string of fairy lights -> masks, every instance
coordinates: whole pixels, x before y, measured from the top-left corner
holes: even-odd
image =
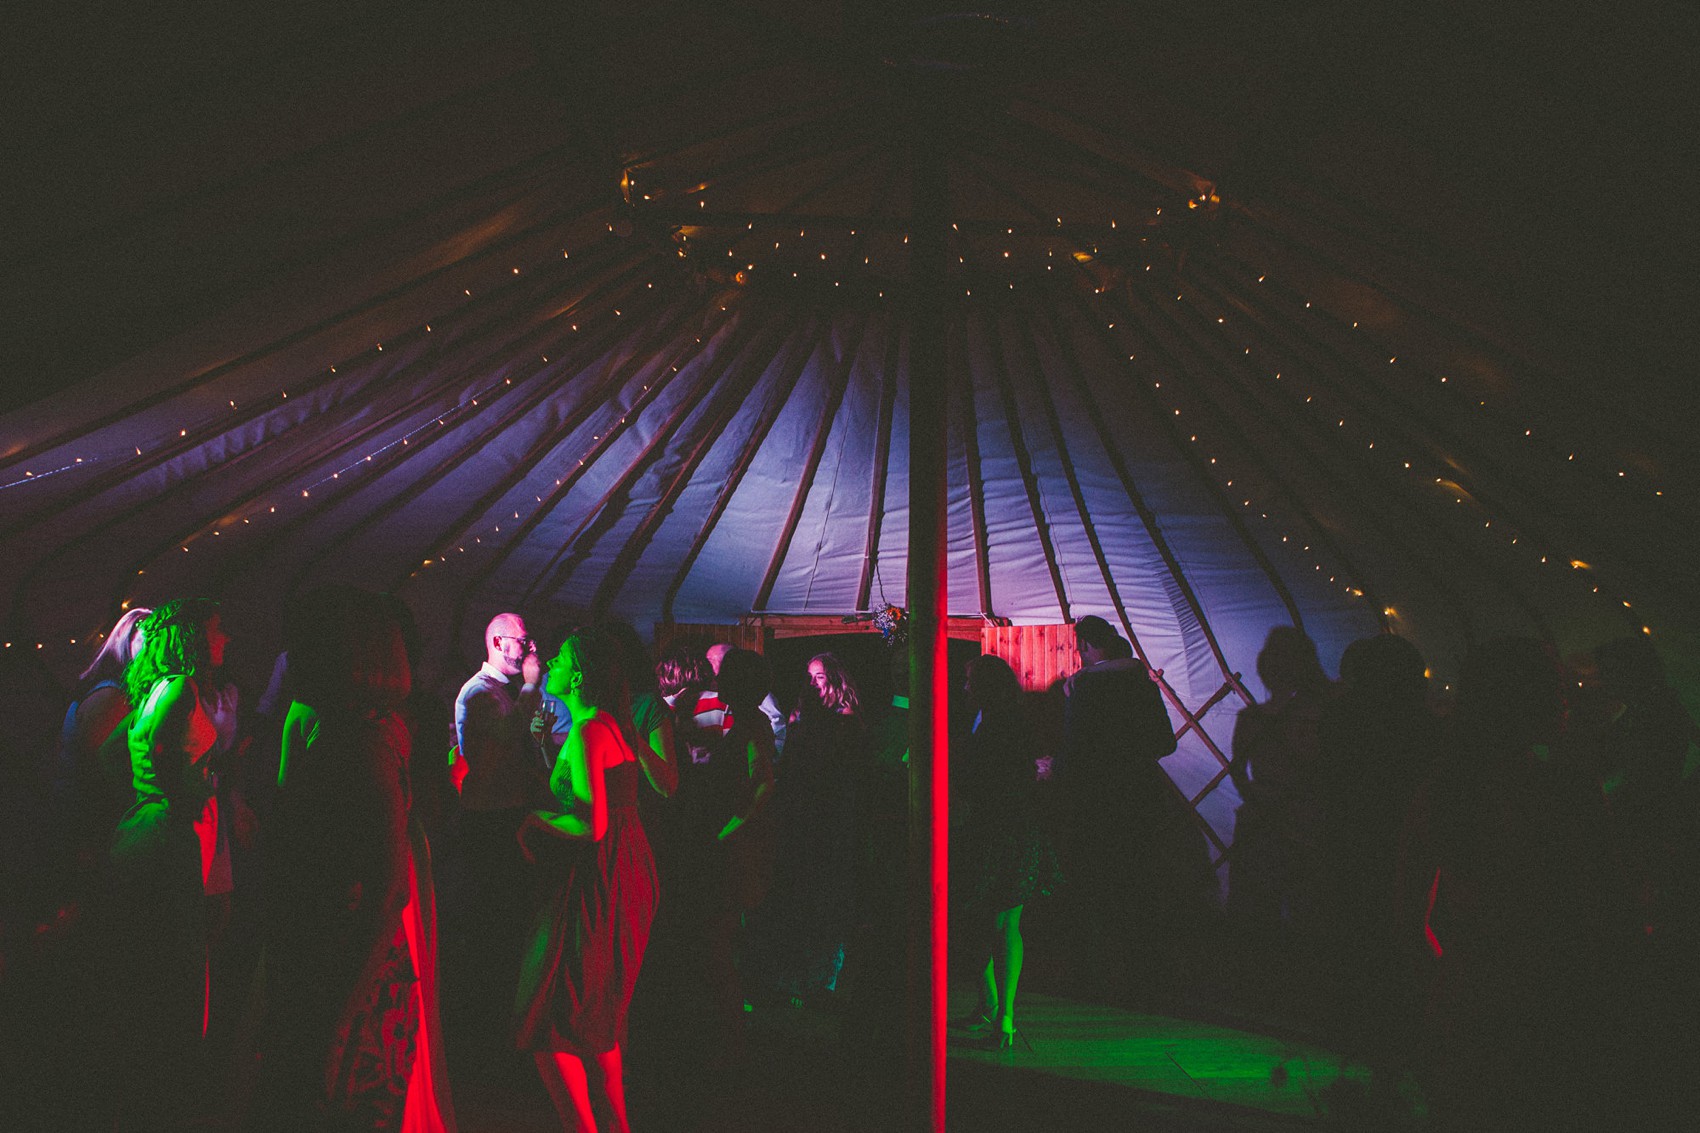
[[[18,487],[45,480],[53,476],[76,470],[81,466],[91,462],[82,457],[75,457],[68,463],[37,473],[26,469],[21,477],[0,485],[0,491]],[[94,457],[92,461],[98,461],[100,457]]]
[[[508,374],[476,392],[465,401],[373,451],[299,489],[300,498],[309,498],[312,490],[339,480],[345,475],[373,462],[377,456],[409,446],[413,440],[446,426],[458,417],[463,418],[494,407],[500,397],[514,386],[514,375]],[[579,337],[595,325],[596,312],[576,313],[567,322],[565,334]],[[605,314],[611,320],[624,319],[628,304],[616,299],[609,302]],[[458,541],[465,541],[469,535],[473,543],[482,544],[483,538],[468,531],[458,534]],[[447,558],[446,549],[421,563],[427,566]],[[550,364],[550,354],[539,354],[535,365],[541,366]],[[490,529],[492,534],[500,534],[502,526],[495,522]],[[655,283],[651,280],[645,282],[644,289],[653,292]],[[622,414],[618,423],[624,425],[628,415]],[[596,434],[592,443],[601,439],[603,434]],[[586,461],[582,458],[577,462],[581,467]],[[543,371],[533,370],[532,377]],[[646,385],[641,388],[646,392],[651,388]],[[275,504],[267,510],[275,512]]]
[[[1532,566],[1562,569],[1587,580],[1589,591],[1617,609],[1644,634],[1652,634],[1628,598],[1601,584],[1597,570],[1582,556],[1563,554],[1482,503],[1481,493],[1458,466],[1421,451],[1433,442],[1411,439],[1389,423],[1374,425],[1372,415],[1344,405],[1327,381],[1307,375],[1305,366],[1283,359],[1279,368],[1257,368],[1265,355],[1279,359],[1285,350],[1207,288],[1176,286],[1173,301],[1203,328],[1212,329],[1283,402],[1317,423],[1317,430],[1416,487],[1429,486],[1431,498],[1448,498],[1468,512],[1481,533]],[[976,290],[1007,293],[1054,273],[1060,263],[1103,310],[1105,330],[1129,332],[1130,312],[1107,309],[1122,299],[1117,285],[1130,290],[1143,278],[1154,296],[1178,274],[1159,262],[1173,250],[1161,237],[1172,218],[1215,214],[1221,198],[1208,188],[1166,215],[1161,205],[1124,226],[1115,219],[1075,224],[1055,215],[1053,224],[994,224],[984,221],[953,221],[957,267],[964,269],[963,299],[973,299]],[[746,220],[730,244],[710,238],[719,218],[709,215],[706,184],[691,190],[705,224],[668,226],[678,260],[690,262],[713,282],[741,290],[760,280],[763,287],[792,283],[822,292],[868,294],[880,302],[900,288],[909,234],[889,225],[872,234],[862,225],[811,222],[758,237],[756,220]],[[1413,391],[1429,390],[1450,397],[1458,407],[1473,409],[1512,436],[1520,436],[1573,474],[1590,472],[1626,489],[1643,490],[1661,500],[1665,489],[1624,465],[1602,474],[1580,447],[1558,446],[1533,424],[1509,424],[1467,380],[1414,360],[1413,355],[1271,275],[1266,269],[1245,284],[1278,295],[1284,317],[1310,319],[1328,335],[1351,335],[1360,343],[1359,357],[1384,357]],[[1289,555],[1300,556],[1310,572],[1353,599],[1365,598],[1365,587],[1319,550],[1328,536],[1307,508],[1285,517],[1280,491],[1247,488],[1260,474],[1237,465],[1197,422],[1207,412],[1186,405],[1186,381],[1143,372],[1137,349],[1128,353],[1129,366],[1161,398],[1175,420],[1186,422],[1188,443],[1198,445],[1226,498],[1238,500],[1242,511],[1267,525]],[[274,515],[291,500],[313,502],[315,493],[380,465],[427,434],[473,415],[514,385],[510,374],[475,391],[463,401],[270,500],[207,523],[177,544],[186,555],[197,543]],[[84,454],[39,471],[29,468],[0,486],[0,491],[15,491],[94,466],[146,459],[142,444],[124,452]],[[412,571],[449,561],[450,546],[457,557],[502,532],[494,521],[485,533],[480,525],[459,532]],[[628,426],[657,379],[651,379],[613,422],[602,426],[573,470],[607,450],[603,437]],[[330,375],[372,360],[385,351],[382,342],[325,368]],[[579,334],[594,318],[623,319],[625,307],[611,304],[604,313],[575,315],[566,334]],[[644,209],[635,202],[630,212],[605,223],[608,232],[629,235]],[[880,249],[868,246],[871,235],[895,236],[888,272]],[[441,315],[390,341],[431,334]],[[1336,347],[1329,364],[1352,370],[1362,370]],[[967,241],[988,238],[1004,244],[986,255]],[[835,241],[854,240],[860,256],[838,253]],[[723,247],[732,269],[729,273],[716,252],[698,253],[707,246]],[[103,630],[67,639],[71,645],[101,638]],[[2,641],[0,647],[49,645],[46,639],[28,642]],[[516,263],[503,273],[516,277],[531,269]],[[216,422],[202,422],[196,434],[216,432]],[[460,287],[460,302],[473,299],[472,287]],[[290,398],[287,389],[275,394],[279,407]],[[1314,533],[1308,537],[1295,530],[1294,519]],[[188,438],[190,425],[177,428],[176,439]],[[741,249],[759,239],[762,253]],[[1395,607],[1384,606],[1380,615],[1395,618]],[[714,303],[726,312],[725,291]],[[684,361],[676,359],[669,372],[676,375]],[[788,253],[775,265],[770,253]],[[570,249],[560,249],[560,259],[571,259]],[[134,597],[125,597],[119,608],[128,608]],[[504,504],[517,520],[521,513]],[[646,203],[654,194],[637,194]]]
[[[1455,504],[1475,506],[1482,531],[1495,531],[1495,517],[1481,504],[1478,492],[1468,482],[1468,478],[1455,468],[1440,469],[1432,460],[1425,466],[1405,456],[1389,456],[1400,470],[1423,482],[1431,482],[1450,495]],[[1561,553],[1534,540],[1527,532],[1500,516],[1497,533],[1507,547],[1520,547],[1533,565],[1566,567],[1575,572],[1594,572],[1593,566],[1583,558]],[[1398,350],[1364,332],[1360,321],[1331,315],[1313,299],[1302,299],[1302,309],[1339,325],[1349,324],[1349,329],[1362,335],[1368,349],[1389,351],[1386,355],[1388,366],[1401,365]],[[1315,390],[1302,394],[1305,406],[1312,406],[1319,417],[1331,417],[1336,429],[1347,430],[1347,416],[1335,406],[1318,402]],[[1349,579],[1343,582],[1337,569],[1331,573],[1323,562],[1312,559],[1309,565],[1316,573],[1327,573],[1329,581],[1354,597],[1363,597],[1363,588]],[[1609,593],[1595,577],[1588,582],[1589,592],[1599,595],[1622,611],[1634,611],[1633,602],[1619,594]],[[1459,397],[1467,396],[1466,383],[1452,381],[1449,375],[1437,371],[1429,374],[1435,385],[1455,391]],[[1221,199],[1211,190],[1185,202],[1190,210],[1213,210]],[[1098,255],[1098,247],[1079,247],[1066,258],[1083,267]],[[1302,551],[1311,553],[1312,544],[1295,538],[1291,532],[1281,532],[1281,542],[1290,545],[1296,542]],[[1610,479],[1620,483],[1633,482],[1629,468],[1617,467]],[[1566,450],[1563,463],[1573,468],[1579,467],[1576,448]],[[1377,440],[1366,435],[1357,439],[1367,451],[1376,451]],[[1535,438],[1534,426],[1526,424],[1515,431],[1524,439]],[[1644,634],[1652,634],[1651,627],[1635,617],[1627,619]],[[1014,261],[1014,250],[1005,247],[995,261]],[[1089,288],[1094,295],[1103,295],[1111,289],[1108,282]],[[1270,380],[1276,382],[1294,376],[1279,370],[1270,372]],[[1645,486],[1654,498],[1663,499],[1664,490],[1656,485]],[[1217,315],[1215,322],[1225,335],[1228,331],[1226,315]],[[1047,261],[1055,261],[1057,248],[1052,243],[1045,248]],[[1223,475],[1222,488],[1235,488],[1237,479]],[[1253,499],[1241,496],[1241,506],[1249,510],[1257,506]],[[1475,409],[1487,409],[1487,398],[1474,397]],[[1175,301],[1184,303],[1187,298],[1184,286],[1175,294]],[[1261,519],[1270,520],[1269,512],[1260,506],[1255,514]],[[1015,290],[1017,279],[1004,279],[1005,290]],[[1259,285],[1270,281],[1267,270],[1256,277]],[[1241,345],[1242,355],[1252,355],[1254,345]],[[1005,236],[1016,236],[1016,226],[1005,226]],[[1395,617],[1394,607],[1383,607],[1383,616]],[[958,252],[957,263],[966,267],[967,256]],[[1056,229],[1065,228],[1064,218],[1055,217]],[[973,297],[973,286],[964,286],[964,297]],[[1220,466],[1220,456],[1210,456],[1210,465]],[[1044,262],[1045,271],[1054,271],[1055,262]],[[1179,405],[1171,405],[1171,411],[1178,417],[1181,411]],[[952,223],[953,232],[961,233],[961,223]],[[746,263],[747,272],[756,269],[754,261]],[[727,249],[728,257],[736,258],[736,249]],[[1151,272],[1155,264],[1147,263],[1142,270]],[[1382,452],[1392,452],[1391,446],[1383,444]],[[1154,379],[1153,388],[1160,389],[1160,379]],[[820,252],[821,261],[827,261],[827,253]],[[1155,209],[1153,219],[1161,215],[1161,209]],[[1117,226],[1113,219],[1108,225],[1113,231]],[[1437,470],[1452,475],[1433,475]],[[1041,227],[1033,231],[1048,234]],[[706,210],[706,201],[698,204]],[[800,274],[793,270],[792,279]],[[799,230],[799,238],[807,235]]]
[[[1489,513],[1465,475],[1456,468],[1440,468],[1435,462],[1409,458],[1410,454],[1392,456],[1397,446],[1383,441],[1381,450],[1392,464],[1415,481],[1432,482],[1459,506],[1474,506],[1481,514],[1477,516],[1483,531],[1495,531],[1495,516]],[[1565,566],[1576,572],[1594,572],[1591,564],[1579,557],[1562,554],[1539,543],[1518,526],[1500,515],[1497,533],[1507,547],[1519,547],[1536,566]],[[1344,593],[1356,598],[1364,597],[1364,587],[1314,557],[1313,544],[1285,530],[1279,533],[1281,542],[1313,556],[1308,565],[1317,574],[1326,574],[1330,584],[1339,586]],[[1302,393],[1303,405],[1310,407],[1318,418],[1331,417],[1335,428],[1342,432],[1342,443],[1355,432],[1362,433],[1352,440],[1364,446],[1364,452],[1375,452],[1378,441],[1355,427],[1348,430],[1347,413],[1325,401],[1319,404],[1316,390]],[[1363,332],[1361,321],[1333,316],[1314,299],[1301,299],[1303,310],[1359,333],[1369,350],[1387,350],[1387,366],[1401,365],[1398,349]],[[1275,522],[1267,507],[1244,495],[1243,477],[1227,476],[1220,454],[1206,457],[1210,466],[1222,469],[1221,486],[1225,489],[1242,488],[1239,497],[1242,509],[1254,510],[1258,519]],[[1608,592],[1595,577],[1587,583],[1590,593],[1601,596],[1622,611],[1634,611],[1630,599]],[[1213,211],[1220,202],[1219,195],[1209,190],[1185,201],[1188,209]],[[1430,376],[1436,386],[1455,392],[1460,398],[1466,396],[1467,383],[1454,381],[1448,374],[1435,371]],[[1064,260],[1083,268],[1098,256],[1099,248],[1078,246]],[[1047,241],[1044,268],[1048,273],[1056,270],[1057,246]],[[1003,248],[992,262],[1015,267],[1014,248]],[[1296,375],[1280,370],[1269,371],[1269,380],[1276,383],[1288,378],[1288,389],[1297,384],[1291,380]],[[1566,450],[1563,463],[1575,469],[1578,465],[1576,449]],[[1628,468],[1619,467],[1612,478],[1619,482],[1632,481]],[[1089,288],[1093,295],[1102,296],[1112,288],[1106,281]],[[1516,431],[1524,439],[1535,438],[1534,425],[1524,425]],[[1627,619],[1644,634],[1651,634],[1651,627],[1633,616]],[[1226,315],[1216,315],[1215,324],[1225,336],[1229,331]],[[1006,291],[1015,291],[1019,279],[1001,279]],[[1648,488],[1654,498],[1664,498],[1663,488],[1651,484]],[[1240,346],[1242,355],[1251,356],[1257,347],[1248,343]],[[746,259],[744,271],[752,274],[758,266],[753,259]],[[1390,605],[1382,608],[1383,617],[1397,617],[1397,611]],[[1487,398],[1475,397],[1475,409],[1487,409]],[[1270,282],[1267,270],[1258,274],[1256,282],[1261,285]],[[1186,290],[1183,286],[1175,295],[1176,302],[1186,303]],[[813,252],[823,264],[830,260],[828,251]],[[957,252],[957,265],[967,267],[966,253]],[[1005,236],[1016,237],[1016,225],[1004,226]],[[726,250],[727,258],[739,259],[736,246]],[[972,298],[974,287],[964,285],[964,298]],[[1064,217],[1055,217],[1056,229],[1065,229]],[[1035,228],[1034,232],[1053,237],[1055,231]],[[1181,406],[1172,404],[1169,409],[1177,417],[1181,415]],[[1304,518],[1314,529],[1316,520],[1306,512]],[[953,232],[961,234],[961,222],[952,222]],[[1143,273],[1151,273],[1156,264],[1145,263]],[[1191,443],[1200,443],[1197,433],[1188,433]],[[1152,380],[1154,390],[1161,390],[1160,378]],[[806,229],[798,228],[798,239],[807,237]],[[698,200],[699,209],[707,210],[707,200]],[[799,279],[802,271],[792,270],[789,277]],[[1152,212],[1153,221],[1162,214],[1160,207]],[[872,256],[864,256],[863,265],[872,265]],[[1117,221],[1110,220],[1109,229],[1117,229]],[[753,232],[754,224],[746,224],[745,231]],[[1105,325],[1112,331],[1116,323],[1112,320]],[[780,249],[782,241],[774,241],[774,250]],[[833,287],[840,287],[842,282],[834,278]],[[908,235],[904,234],[901,242],[907,245]],[[875,296],[884,299],[883,288]],[[1450,474],[1433,475],[1437,471]]]
[[[651,378],[640,385],[630,403],[623,408],[617,408],[618,417],[602,426],[590,439],[588,446],[563,476],[556,477],[550,490],[553,497],[557,497],[571,485],[576,475],[611,446],[648,404],[654,401],[674,376],[678,376],[705,344],[704,335],[693,335],[690,345],[682,345],[654,368],[666,367],[665,375]],[[443,549],[433,556],[425,558],[408,576],[415,577],[424,569],[453,562],[450,556],[451,545],[456,555],[467,555],[469,543],[473,548],[485,546],[481,525],[476,524],[452,533],[443,543]],[[547,502],[542,494],[533,492],[533,500],[542,510],[553,506],[554,498]],[[489,531],[493,535],[502,533],[501,523],[493,523]],[[513,520],[526,520],[516,508],[511,514]],[[728,312],[728,305],[718,304],[720,312]],[[504,510],[511,508],[511,503],[499,505]]]
[[[1255,518],[1268,522],[1282,522],[1268,510],[1279,505],[1246,497],[1244,479],[1260,475],[1258,470],[1236,471],[1224,464],[1223,452],[1246,452],[1245,438],[1240,430],[1233,443],[1210,448],[1208,440],[1199,435],[1197,421],[1202,414],[1222,412],[1219,406],[1210,400],[1205,406],[1195,405],[1188,410],[1186,440],[1192,445],[1206,444],[1205,460],[1210,467],[1219,471],[1222,489],[1237,489],[1232,493],[1224,493],[1245,509],[1255,509]],[[1365,590],[1352,578],[1350,568],[1328,566],[1323,555],[1307,539],[1328,543],[1329,537],[1310,509],[1301,506],[1297,509],[1299,521],[1313,531],[1309,537],[1295,535],[1285,524],[1280,531],[1280,542],[1312,557],[1309,561],[1311,570],[1320,574],[1326,572],[1329,585],[1338,585],[1348,596],[1365,597]],[[1170,380],[1168,390],[1164,392],[1163,378],[1154,369],[1149,377],[1143,374],[1140,380],[1149,380],[1152,390],[1162,396],[1173,417],[1179,420],[1183,415],[1182,397],[1184,393],[1198,394],[1192,383]],[[1113,332],[1130,319],[1106,321],[1104,330]],[[1394,607],[1382,608],[1382,615],[1388,619],[1397,616]],[[1138,351],[1128,353],[1130,366],[1139,359]],[[1185,291],[1177,291],[1175,302],[1185,302]],[[1305,405],[1314,404],[1314,395],[1306,394],[1304,400]],[[1288,495],[1287,489],[1273,494],[1283,497]],[[1252,348],[1244,347],[1244,353],[1249,354]]]
[[[509,374],[472,393],[468,398],[349,460],[241,509],[202,524],[175,545],[186,555],[204,538],[221,538],[227,530],[233,535],[265,518],[289,513],[289,501],[313,501],[315,492],[329,485],[342,483],[363,470],[384,466],[383,458],[411,447],[416,440],[488,407],[515,382]],[[151,449],[129,443],[122,453],[74,457],[64,465],[39,472],[27,468],[15,485],[35,484],[49,476],[103,463],[108,465],[146,460]],[[583,336],[599,315],[611,320],[623,319],[627,308],[615,299],[604,312],[574,313],[567,317],[566,336]],[[384,342],[375,342],[372,346],[325,366],[319,373],[329,375],[359,372],[359,367],[385,353]],[[418,335],[431,334],[451,316],[439,313],[408,331],[389,336],[393,356],[399,343]],[[179,426],[169,434],[172,439],[215,434],[220,430],[215,420]],[[25,648],[46,649],[56,638],[19,642],[9,633],[0,642],[0,649]],[[65,639],[70,646],[103,640],[107,629],[99,628]],[[501,270],[504,276],[519,276],[529,269],[517,264]],[[279,389],[273,397],[278,407],[291,400],[288,389]],[[459,300],[463,305],[474,298],[472,287],[459,287]],[[133,593],[118,600],[118,611],[127,610],[136,601]],[[248,397],[243,408],[253,413],[256,402]],[[570,260],[573,251],[561,249],[559,259]],[[146,566],[137,569],[133,578],[147,577]],[[228,410],[237,410],[237,400],[226,398]],[[642,290],[653,292],[656,281],[648,280]],[[542,353],[537,361],[546,366],[551,356]],[[311,416],[295,423],[306,424]]]
[[[1388,467],[1410,475],[1414,483],[1434,483],[1454,504],[1474,506],[1483,531],[1496,531],[1507,547],[1518,547],[1535,566],[1566,566],[1573,571],[1592,572],[1594,568],[1585,560],[1559,553],[1534,541],[1524,529],[1489,511],[1458,469],[1442,469],[1432,460],[1424,464],[1408,450],[1417,446],[1404,439],[1405,451],[1398,451],[1399,437],[1391,444],[1384,442],[1379,450]],[[1282,383],[1289,401],[1310,408],[1319,428],[1343,430],[1341,443],[1351,448],[1362,444],[1365,454],[1378,451],[1374,431],[1348,426],[1347,416],[1337,405],[1317,402],[1318,387],[1294,380],[1301,376],[1285,370],[1266,370],[1269,383]],[[1626,612],[1634,608],[1628,599],[1607,592],[1596,579],[1589,580],[1590,593],[1602,596]],[[1219,330],[1225,339],[1233,333],[1225,315],[1201,311],[1203,325]],[[1651,627],[1633,617],[1629,619],[1643,634],[1651,634]],[[1343,584],[1347,592],[1361,597],[1361,590],[1351,582]],[[1251,355],[1254,347],[1235,341],[1244,355]],[[1398,355],[1389,354],[1388,364],[1398,365]],[[1178,302],[1186,302],[1185,290],[1175,295]],[[1313,570],[1325,570],[1321,563],[1312,563]],[[1267,281],[1267,273],[1258,276],[1258,283]],[[1252,508],[1251,500],[1242,500],[1243,507]],[[1353,320],[1351,330],[1360,330],[1359,323]],[[1181,415],[1179,405],[1172,407],[1176,416]],[[1269,519],[1268,513],[1259,511],[1260,518]],[[1235,481],[1227,479],[1225,487],[1232,487]],[[1219,464],[1219,458],[1212,456],[1211,464]],[[1338,582],[1337,576],[1330,575],[1330,582]],[[1452,475],[1434,475],[1441,470]],[[1307,300],[1306,309],[1315,309]],[[1443,374],[1439,384],[1447,384]],[[1291,537],[1283,532],[1283,542]]]
[[[1218,451],[1213,451],[1197,429],[1196,418],[1204,415],[1195,406],[1183,420],[1183,408],[1176,396],[1177,382],[1171,377],[1166,392],[1162,375],[1148,367],[1141,370],[1134,365],[1142,360],[1138,349],[1127,352],[1127,364],[1139,371],[1134,380],[1148,383],[1154,396],[1169,414],[1176,438],[1183,437],[1186,444],[1202,447],[1198,460],[1220,484],[1223,499],[1267,522],[1282,523],[1271,511],[1279,506],[1246,494],[1245,472],[1230,475]],[[1318,574],[1327,573],[1327,583],[1340,589],[1353,598],[1366,598],[1366,591],[1352,579],[1349,568],[1325,565],[1326,555],[1318,547],[1331,544],[1331,538],[1307,509],[1299,508],[1299,522],[1313,531],[1309,537],[1294,535],[1289,522],[1279,532],[1279,541],[1291,556],[1304,555],[1312,570]],[[1114,335],[1126,322],[1125,318],[1103,320],[1102,326],[1105,335]],[[1383,607],[1382,618],[1389,619],[1397,616],[1393,607]],[[1242,443],[1221,446],[1220,451],[1242,451]],[[1283,498],[1289,492],[1265,489],[1265,494]],[[1213,405],[1210,411],[1220,416],[1220,408]],[[1125,351],[1128,343],[1119,341],[1117,345]],[[1308,539],[1316,539],[1316,547]]]
[[[1385,356],[1385,364],[1412,372],[1411,385],[1430,382],[1449,391],[1459,400],[1489,419],[1492,427],[1501,431],[1506,439],[1529,441],[1551,457],[1555,466],[1582,472],[1592,467],[1587,459],[1577,460],[1586,446],[1554,444],[1545,430],[1538,431],[1532,423],[1511,420],[1486,399],[1469,392],[1467,382],[1455,381],[1444,367],[1414,366],[1399,351],[1397,346],[1378,339],[1355,320],[1348,323],[1319,309],[1318,315],[1356,334],[1364,346],[1361,350],[1367,364]],[[1622,460],[1596,463],[1600,466],[1599,478],[1606,483],[1629,487],[1637,482],[1656,500],[1664,497],[1664,489],[1645,476],[1637,477]],[[1266,275],[1258,275],[1257,283],[1265,283]],[[1304,306],[1308,309],[1313,305],[1307,301]]]

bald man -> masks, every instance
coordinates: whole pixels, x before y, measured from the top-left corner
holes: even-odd
[[[521,616],[504,612],[491,620],[485,632],[486,659],[480,670],[464,684],[457,697],[455,715],[456,738],[467,769],[461,788],[463,811],[486,812],[543,805],[536,795],[544,768],[538,747],[530,735],[531,720],[540,702],[541,661]]]
[[[499,1064],[512,1044],[506,1037],[523,942],[529,919],[528,874],[517,840],[518,827],[530,808],[550,806],[543,752],[531,734],[531,721],[540,704],[541,661],[522,617],[504,612],[491,620],[484,634],[486,661],[461,689],[454,708],[456,737],[465,767],[457,829],[458,847],[456,940],[445,982],[454,986],[468,1028],[466,1048]]]

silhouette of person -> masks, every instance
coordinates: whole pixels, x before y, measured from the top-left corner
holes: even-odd
[[[1214,886],[1193,817],[1158,761],[1177,747],[1159,687],[1125,641],[1100,617],[1086,616],[1076,625],[1076,644],[1083,666],[1065,682],[1063,737],[1051,772],[1058,798],[1066,935],[1075,942],[1075,987],[1080,994],[1123,1001],[1165,995],[1175,971],[1160,955],[1179,956],[1172,930],[1179,931],[1195,898],[1204,900],[1202,885]]]
[[[1270,632],[1256,662],[1268,696],[1265,701],[1242,708],[1236,720],[1229,771],[1243,803],[1237,811],[1228,900],[1229,917],[1256,947],[1269,947],[1292,931],[1306,936],[1319,928],[1322,881],[1318,840],[1321,784],[1318,730],[1321,718],[1335,690],[1319,663],[1314,642],[1294,626],[1276,626]]]
[[[1398,916],[1403,941],[1428,947],[1422,1062],[1431,1109],[1446,1129],[1599,1129],[1613,1125],[1605,1106],[1613,1054],[1622,1042],[1613,980],[1632,926],[1622,878],[1609,851],[1608,815],[1596,781],[1550,754],[1564,727],[1566,678],[1545,645],[1530,639],[1512,638],[1486,643],[1465,658],[1452,734],[1445,756],[1413,805],[1401,856]]]
[[[1321,848],[1327,888],[1324,906],[1330,991],[1340,1054],[1369,1064],[1374,1094],[1390,1106],[1410,1050],[1417,1009],[1407,958],[1400,953],[1394,916],[1400,834],[1412,801],[1441,752],[1439,722],[1428,708],[1424,658],[1408,640],[1389,633],[1354,641],[1341,657],[1341,694],[1325,708],[1318,730],[1321,798]]]

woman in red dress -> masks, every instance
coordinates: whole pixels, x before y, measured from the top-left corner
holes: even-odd
[[[267,1046],[255,1128],[264,1130],[359,1129],[372,1133],[453,1129],[453,1117],[442,1082],[439,1041],[433,1030],[434,937],[428,853],[411,817],[410,735],[400,711],[412,691],[411,667],[395,602],[385,597],[339,585],[305,595],[289,644],[289,679],[294,695],[283,731],[276,810],[268,827]]]
[[[518,996],[518,1046],[531,1051],[566,1129],[595,1131],[585,1059],[595,1061],[617,1131],[629,1133],[623,1085],[622,1052],[628,1011],[658,899],[655,865],[636,805],[642,779],[618,667],[606,642],[582,631],[568,638],[548,667],[547,689],[565,702],[574,722],[552,772],[550,786],[559,810],[533,812],[519,830],[527,857],[547,872],[549,893],[526,949]]]

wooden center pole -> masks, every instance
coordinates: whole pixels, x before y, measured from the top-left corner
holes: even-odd
[[[937,144],[942,131],[929,127],[927,106],[918,108],[914,145],[910,247],[912,295],[909,383],[909,508],[907,592],[911,681],[909,716],[909,817],[908,1066],[913,1117],[911,1129],[944,1133],[945,1117],[949,794],[947,619],[947,404],[946,345],[948,208],[945,165]]]

